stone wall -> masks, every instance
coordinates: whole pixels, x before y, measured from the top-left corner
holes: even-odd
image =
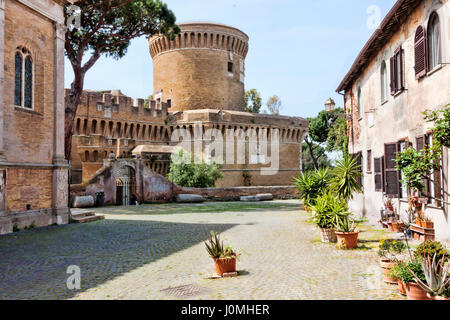
[[[57,223],[68,223],[67,196],[67,163],[64,159],[64,34],[64,16],[61,4],[51,0],[6,1],[0,0],[0,175],[5,175],[2,181],[3,205],[0,200],[0,234],[12,232],[14,225],[23,228],[30,225],[41,226]],[[32,63],[32,108],[25,107],[23,103],[16,105],[15,96],[15,57],[18,52],[29,56]]]

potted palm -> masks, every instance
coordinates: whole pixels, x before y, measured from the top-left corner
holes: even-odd
[[[211,236],[208,240],[204,242],[208,253],[210,257],[214,260],[216,272],[218,276],[222,277],[225,273],[232,273],[236,272],[236,262],[239,256],[230,246],[224,246],[223,242],[220,238],[219,234],[211,230]]]
[[[389,275],[390,271],[396,263],[398,259],[397,260],[398,255],[402,254],[406,249],[406,244],[401,241],[389,239],[385,240],[381,240],[379,244],[378,254],[380,258],[380,264],[384,277],[384,282],[393,284],[397,284],[397,279],[392,277]]]
[[[356,226],[355,221],[351,218],[349,214],[348,215],[342,216],[337,219],[335,225],[336,229],[337,241],[340,248],[345,249],[352,249],[357,248],[359,231],[356,230]]]
[[[323,193],[321,196],[317,197],[315,205],[311,207],[312,211],[312,219],[319,229],[321,234],[321,238],[322,242],[327,243],[337,243],[337,237],[335,231],[335,223],[340,216],[349,215],[347,203],[341,199],[336,195],[329,191],[330,192]]]
[[[300,173],[298,177],[292,179],[295,187],[298,198],[302,201],[304,209],[309,213],[311,206],[315,205],[316,199],[317,197],[327,190],[329,184],[331,179],[331,172],[327,169],[321,169],[314,171],[308,171],[304,173]]]

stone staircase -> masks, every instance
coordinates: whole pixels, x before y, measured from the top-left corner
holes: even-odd
[[[71,213],[71,219],[73,223],[85,223],[105,219],[105,215],[98,215],[93,211],[89,211],[83,210],[85,211],[77,210],[73,210],[72,208]]]

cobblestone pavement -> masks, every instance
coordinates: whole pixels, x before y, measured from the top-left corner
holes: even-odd
[[[124,208],[107,207],[97,211],[106,215],[106,220],[85,224],[76,224],[25,231],[0,237],[0,299],[180,299],[160,290],[193,284],[205,290],[189,299],[401,299],[395,287],[383,284],[374,247],[377,240],[384,233],[363,227],[361,249],[353,251],[338,250],[334,245],[320,243],[318,231],[309,223],[307,214],[299,209],[299,204],[293,200],[263,204],[257,208],[249,204],[222,204],[147,206]],[[214,272],[213,262],[207,255],[202,241],[206,239],[211,229],[222,233],[224,238],[242,253],[238,266],[240,276],[236,278],[218,279],[208,279]],[[68,265],[78,265],[81,269],[81,290],[70,291],[66,286]],[[226,212],[226,206],[231,208],[232,212]]]

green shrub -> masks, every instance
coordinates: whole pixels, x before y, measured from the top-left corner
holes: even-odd
[[[300,173],[298,178],[293,178],[294,185],[296,189],[297,195],[304,205],[309,206],[313,206],[316,202],[316,198],[322,195],[327,190],[332,177],[331,173],[328,168],[324,169],[320,169],[315,171],[308,171],[304,173]]]
[[[394,260],[396,256],[397,255],[403,253],[406,249],[407,248],[406,244],[402,241],[395,240],[391,239],[386,239],[388,240],[381,240],[379,244],[378,254],[381,258],[385,258],[389,260]]]
[[[181,149],[178,154],[172,155],[172,162],[170,166],[170,171],[168,175],[169,180],[183,187],[202,188],[214,187],[217,180],[223,177],[222,166],[215,163],[208,164],[203,161],[199,163],[196,163],[192,161],[190,154],[185,153]]]
[[[415,252],[415,255],[416,259],[420,260],[429,255],[432,259],[435,254],[437,255],[437,259],[441,259],[444,255],[448,257],[448,253],[446,249],[441,243],[436,241],[429,240],[419,245]]]
[[[407,263],[400,261],[395,264],[391,270],[389,274],[391,276],[396,279],[401,279],[403,282],[408,283],[415,282],[413,274],[407,269],[409,268],[418,276],[421,281],[426,281],[422,265],[419,261],[415,261]]]
[[[312,212],[313,210],[312,218],[314,222],[318,227],[327,229],[334,228],[336,224],[340,217],[349,215],[348,207],[347,203],[332,192],[329,191],[316,198],[315,203],[311,208]]]

